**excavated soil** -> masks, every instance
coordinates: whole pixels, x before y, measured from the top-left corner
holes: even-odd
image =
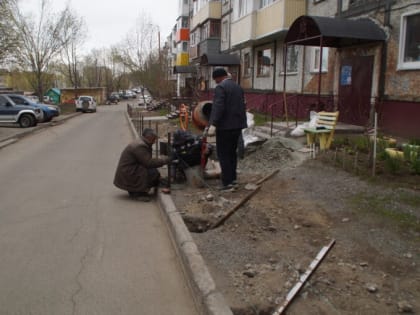
[[[172,196],[176,205],[183,215],[219,289],[224,295],[235,314],[271,314],[285,302],[288,293],[324,246],[334,244],[319,266],[287,309],[287,314],[380,314],[415,313],[420,312],[420,227],[419,191],[373,184],[316,160],[308,159],[306,154],[295,152],[301,144],[284,138],[273,138],[247,152],[239,167],[239,190],[232,192],[221,192],[216,189],[220,184],[218,179],[205,180],[204,187],[198,188],[185,184],[173,189]],[[212,227],[249,195],[259,180],[264,180],[260,185],[260,189],[217,228]]]
[[[334,244],[302,289],[289,305],[286,312],[290,315],[315,314],[373,314],[420,313],[420,191],[417,186],[412,189],[379,180],[365,180],[325,163],[320,159],[310,159],[307,153],[300,153],[303,141],[275,137],[266,141],[249,146],[244,157],[239,164],[239,189],[233,192],[221,192],[216,189],[220,184],[219,179],[205,179],[201,185],[182,180],[172,184],[171,195],[178,209],[181,213],[219,289],[225,297],[235,315],[271,314],[286,301],[286,296],[323,247]],[[173,122],[158,127],[163,136],[177,128]],[[260,188],[244,203],[244,198],[251,193],[260,180]],[[219,227],[213,227],[224,220]]]

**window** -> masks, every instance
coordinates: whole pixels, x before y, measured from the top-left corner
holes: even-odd
[[[203,41],[209,38],[213,38],[215,37],[220,38],[221,26],[221,25],[220,21],[217,21],[213,20],[207,22],[202,26],[200,34],[200,40]]]
[[[410,13],[401,16],[400,42],[399,45],[399,58],[398,69],[416,69],[420,68],[420,31],[419,33],[420,25],[420,12],[414,13],[416,14]]]
[[[0,105],[2,106],[6,106],[8,102],[8,100],[4,97],[0,95]]]
[[[271,49],[265,49],[257,52],[257,76],[268,76],[270,75],[271,57]]]
[[[311,49],[313,50],[312,51],[311,67],[310,70],[312,72],[319,72],[320,60],[320,47],[315,47]],[[328,59],[329,49],[325,47],[323,47],[322,62],[322,72],[327,72],[328,70]]]
[[[278,0],[260,0],[260,8],[263,8],[277,1]]]
[[[286,73],[296,73],[298,69],[298,46],[292,45],[287,47],[287,52],[286,69]]]
[[[182,23],[181,27],[183,28],[187,28],[189,27],[188,18],[189,17],[182,17]]]
[[[244,76],[247,77],[251,76],[251,62],[250,55],[249,53],[245,53],[244,56]]]
[[[188,42],[184,42],[186,41],[182,42],[182,52],[188,52]]]
[[[222,42],[227,42],[229,37],[228,35],[229,31],[228,21],[226,19],[224,22],[223,20],[222,27]]]
[[[247,5],[248,1],[246,0],[238,0],[238,4],[239,8],[238,6],[239,17],[245,16],[247,13]]]

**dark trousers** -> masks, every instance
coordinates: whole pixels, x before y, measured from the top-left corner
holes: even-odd
[[[160,172],[155,168],[150,168],[152,169],[147,169],[147,184],[146,191],[128,191],[129,195],[133,197],[148,195],[149,190],[154,187],[158,187],[160,182]]]
[[[220,165],[222,174],[221,173],[222,184],[225,186],[230,184],[237,179],[237,175],[236,171],[237,167],[237,149],[239,136],[241,135],[241,129],[227,130],[218,130],[216,127],[216,150]]]
[[[159,185],[160,175],[159,171],[155,168],[153,168],[147,170],[148,174],[147,181],[148,179],[148,187],[153,188],[151,187],[156,187]]]

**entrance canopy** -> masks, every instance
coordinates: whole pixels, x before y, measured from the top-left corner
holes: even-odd
[[[173,72],[174,74],[183,73],[196,73],[197,71],[197,67],[195,66],[190,65],[188,66],[174,66],[173,68]]]
[[[223,54],[203,54],[201,57],[200,65],[221,66],[227,66],[240,65],[240,60],[238,56],[237,55]]]
[[[374,22],[368,18],[354,20],[350,19],[315,16],[301,16],[294,21],[289,29],[284,42],[289,45],[319,46],[332,47],[345,47],[383,41],[386,41],[386,33]]]

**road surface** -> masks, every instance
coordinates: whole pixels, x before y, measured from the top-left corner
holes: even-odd
[[[79,115],[61,124],[27,136],[19,141],[0,150],[0,314],[45,315],[87,314],[114,315],[118,314],[163,315],[198,315],[168,232],[156,203],[143,203],[130,200],[126,193],[112,186],[113,177],[120,153],[132,138],[124,115],[125,105],[112,106],[100,106],[97,113]]]

